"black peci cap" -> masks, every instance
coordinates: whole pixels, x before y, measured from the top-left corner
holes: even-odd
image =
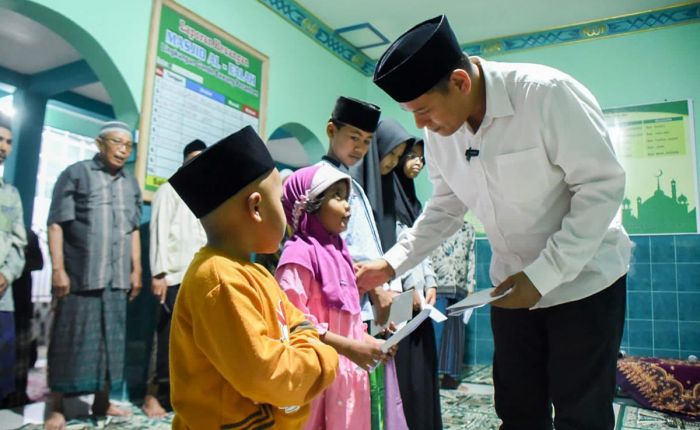
[[[381,57],[376,66],[373,78],[373,82],[399,103],[407,102],[415,99],[422,95],[432,88],[451,71],[454,66],[459,60],[463,53],[450,26],[446,16],[442,15],[420,23],[406,32],[395,41]]]
[[[169,180],[173,187],[197,218],[205,216],[249,184],[274,168],[274,162],[265,144],[251,126],[247,126],[237,132],[228,136],[205,150],[198,156],[182,166]]]
[[[352,98],[341,96],[337,100],[334,109],[332,113],[331,118],[340,122],[346,124],[356,127],[366,132],[372,133],[376,130],[379,119],[382,110],[376,105]]]

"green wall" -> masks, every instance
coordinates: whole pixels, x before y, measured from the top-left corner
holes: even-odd
[[[44,122],[44,125],[67,131],[87,137],[94,137],[98,135],[101,127],[100,121],[106,121],[110,119],[93,113],[81,112],[72,107],[56,101],[49,101]]]
[[[367,79],[293,27],[255,0],[181,0],[179,3],[270,57],[270,70],[267,112],[266,139],[280,124],[295,122],[305,125],[323,142],[325,137],[324,126],[338,94],[348,94],[363,98],[367,90]],[[147,44],[150,22],[151,2],[147,0],[130,0],[89,2],[81,0],[33,0],[63,15],[85,29],[106,51],[124,78],[137,105],[141,105]]]

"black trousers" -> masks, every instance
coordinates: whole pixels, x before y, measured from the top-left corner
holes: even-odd
[[[409,430],[442,430],[442,424],[439,385],[437,371],[437,352],[433,324],[431,319],[427,319],[408,337],[399,342],[399,346],[395,358],[397,377],[405,416]]]
[[[626,299],[626,275],[609,287],[585,299],[548,308],[534,310],[520,309],[511,310],[491,307],[491,321],[495,345],[493,368],[496,413],[503,422],[501,430],[525,429],[529,430],[552,429],[552,424],[558,430],[579,429],[583,430],[614,429],[614,414],[612,405],[615,389],[616,362],[623,331]],[[554,408],[554,424],[552,421],[552,404]]]
[[[160,312],[156,330],[156,336],[155,345],[156,351],[155,364],[152,375],[151,383],[158,387],[157,396],[164,406],[169,405],[169,339],[172,315],[180,285],[168,286],[164,304],[160,306]]]

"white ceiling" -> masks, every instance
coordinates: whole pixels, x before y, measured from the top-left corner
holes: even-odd
[[[80,54],[62,38],[46,27],[24,16],[0,7],[0,65],[11,70],[24,74],[33,74],[76,61],[81,58]]]
[[[103,103],[111,105],[111,99],[105,88],[100,81],[94,83],[78,87],[72,89],[72,92],[76,93],[91,99],[99,101]]]
[[[80,60],[82,56],[75,49],[62,38],[50,29],[22,15],[0,7],[0,66],[25,75],[31,75]],[[111,104],[109,96],[100,82],[76,88],[75,92],[84,96],[104,103]]]
[[[295,0],[334,30],[369,23],[391,42],[415,24],[440,14],[446,14],[461,45],[488,39],[546,30],[553,28],[641,12],[679,4],[676,0],[492,0],[304,0]],[[360,47],[381,42],[381,38],[365,27],[358,30],[339,33],[355,46]],[[389,45],[384,45],[361,50],[371,58],[377,59]]]

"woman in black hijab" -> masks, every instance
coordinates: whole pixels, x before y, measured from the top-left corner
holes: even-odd
[[[395,188],[393,170],[408,145],[413,143],[414,138],[406,132],[399,123],[391,119],[381,120],[373,136],[369,151],[361,161],[350,169],[350,173],[365,191],[373,212],[384,252],[396,243],[396,213],[394,202]]]
[[[416,195],[414,180],[421,171],[425,165],[424,152],[424,143],[423,139],[415,139],[413,143],[404,152],[398,164],[394,170],[398,185],[396,200],[396,210],[398,220],[406,226],[411,227],[422,211],[422,206]]]
[[[410,185],[399,176],[402,154],[409,152],[416,140],[398,123],[390,118],[381,121],[374,135],[372,147],[360,164],[351,170],[351,174],[363,187],[372,206],[383,249],[387,250],[396,243],[397,234],[402,230],[411,226],[420,212],[420,204],[415,195],[411,179]],[[408,337],[399,343],[399,349],[395,357],[400,390],[406,422],[411,430],[429,430],[442,429],[437,371],[437,356],[434,331],[432,321],[426,320]],[[436,284],[429,259],[402,276],[403,291],[413,288],[415,292],[414,312],[419,312],[424,291],[429,291],[430,304],[434,304]],[[402,181],[406,182],[407,188],[402,187]]]

